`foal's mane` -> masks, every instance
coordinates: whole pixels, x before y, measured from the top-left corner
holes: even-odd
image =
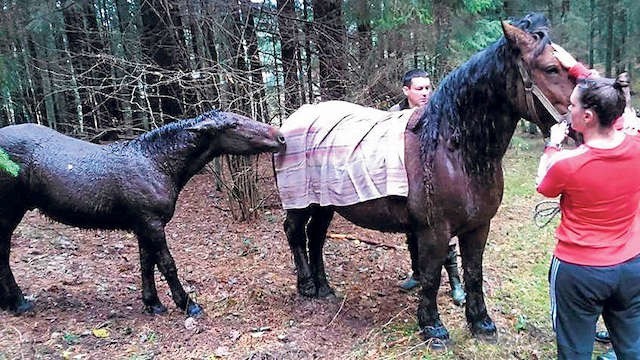
[[[191,143],[196,136],[193,132],[184,130],[197,124],[205,120],[218,118],[218,110],[213,110],[193,118],[181,120],[167,124],[158,128],[142,134],[128,143],[130,145],[139,147],[144,149],[155,150],[159,150],[159,148],[173,149],[181,147]]]
[[[420,133],[422,155],[427,177],[429,177],[439,138],[446,142],[449,149],[460,149],[463,155],[465,168],[470,174],[481,175],[493,170],[491,160],[503,154],[505,145],[501,137],[506,131],[513,131],[516,125],[504,121],[505,116],[514,117],[519,114],[508,104],[507,98],[516,95],[507,93],[507,81],[518,75],[516,61],[519,54],[509,47],[506,39],[503,37],[493,44],[473,56],[466,62],[443,79],[438,88],[427,105],[418,125]],[[533,56],[539,56],[550,41],[548,34],[549,29],[547,19],[541,14],[530,14],[520,20],[512,22],[517,27],[535,36],[539,39],[533,52]]]

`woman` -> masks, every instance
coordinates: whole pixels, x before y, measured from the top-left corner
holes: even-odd
[[[622,81],[589,76],[589,72],[581,65],[568,60],[563,49],[557,47],[557,57],[564,66],[570,67],[570,73],[581,79],[571,95],[570,102],[571,127],[583,135],[584,144],[573,150],[560,150],[568,129],[566,124],[555,125],[551,131],[551,139],[540,160],[537,191],[548,197],[560,196],[562,218],[555,235],[556,245],[549,275],[552,317],[556,338],[559,359],[591,359],[596,323],[601,314],[608,328],[615,353],[622,359],[640,359],[640,255],[640,181],[635,174],[640,165],[640,137],[627,135],[615,128],[614,123],[623,113],[625,104]]]

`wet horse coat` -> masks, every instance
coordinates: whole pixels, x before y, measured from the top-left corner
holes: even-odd
[[[167,311],[158,298],[154,278],[154,269],[156,265],[166,279],[176,305],[190,315],[201,313],[201,307],[189,298],[178,279],[176,266],[166,244],[164,228],[173,215],[178,194],[190,178],[217,155],[224,154],[249,154],[278,151],[284,148],[284,140],[277,129],[236,114],[213,111],[196,118],[169,124],[127,142],[118,142],[102,146],[71,138],[43,126],[31,124],[14,125],[0,129],[0,146],[19,167],[17,175],[0,170],[0,307],[18,313],[30,310],[33,305],[25,299],[11,272],[9,261],[11,235],[27,210],[38,208],[44,214],[57,221],[83,228],[118,229],[134,232],[138,239],[142,277],[142,299],[147,312],[158,313]]]
[[[304,296],[323,297],[334,293],[327,281],[322,253],[327,229],[335,211],[359,226],[382,231],[406,233],[414,271],[422,286],[417,313],[418,323],[425,339],[435,339],[432,346],[448,342],[449,334],[439,317],[436,296],[440,284],[441,268],[446,256],[449,239],[458,235],[463,264],[466,293],[466,318],[472,332],[477,335],[493,337],[497,330],[486,309],[482,286],[482,258],[491,220],[500,205],[503,189],[502,160],[520,118],[532,119],[525,95],[525,87],[517,65],[521,61],[532,79],[559,112],[565,113],[574,83],[553,55],[548,36],[547,20],[541,15],[531,13],[514,26],[503,22],[504,38],[477,54],[443,80],[427,105],[418,112],[419,120],[405,134],[405,162],[409,186],[408,196],[387,196],[347,206],[321,206],[316,203],[305,208],[288,210],[284,226],[296,267],[298,292]],[[537,114],[543,114],[538,125],[545,131],[556,121],[536,102]]]

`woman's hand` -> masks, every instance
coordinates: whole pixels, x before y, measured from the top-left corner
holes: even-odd
[[[555,145],[559,145],[563,142],[566,137],[568,133],[568,125],[566,122],[562,122],[552,126],[550,129],[550,134],[549,141],[550,143]]]
[[[577,61],[572,55],[559,45],[554,43],[551,44],[554,49],[554,56],[556,57],[563,67],[569,69],[576,65]]]

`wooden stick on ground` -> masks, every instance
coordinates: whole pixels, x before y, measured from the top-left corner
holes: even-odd
[[[352,235],[346,234],[329,233],[327,236],[329,238],[341,240],[345,240],[358,241],[374,246],[379,247],[396,250],[405,250],[404,247],[383,243],[370,240],[366,239],[359,239]]]

